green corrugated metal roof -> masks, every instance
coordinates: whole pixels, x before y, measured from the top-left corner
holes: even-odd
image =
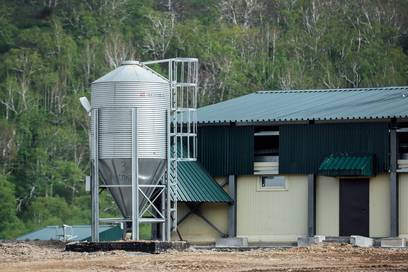
[[[198,161],[184,161],[178,163],[178,201],[183,202],[232,202],[232,199],[230,197],[223,189],[207,172],[201,165]]]
[[[319,173],[323,175],[332,176],[373,176],[373,156],[355,156],[344,154],[346,155],[333,155],[333,154],[324,159],[319,168]]]
[[[15,239],[18,240],[55,240],[59,240],[63,238],[64,231],[62,226],[48,226],[43,228],[26,234]],[[66,229],[67,238],[71,241],[82,241],[86,240],[90,241],[91,237],[91,225],[74,225]],[[122,239],[122,235],[123,231],[119,226],[105,225],[100,225],[99,227],[100,241],[118,240]]]
[[[198,123],[247,122],[260,122],[267,121],[269,122],[309,120],[332,120],[355,119],[362,119],[403,118],[408,117],[408,86],[402,87],[392,87],[348,89],[306,90],[259,91],[254,93],[204,107],[198,109]]]

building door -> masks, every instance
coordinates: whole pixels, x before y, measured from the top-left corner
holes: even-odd
[[[354,235],[369,236],[369,179],[352,178],[350,179],[340,179],[340,236],[347,236]]]

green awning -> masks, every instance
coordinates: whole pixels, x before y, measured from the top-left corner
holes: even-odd
[[[332,154],[324,159],[319,168],[319,174],[329,176],[373,176],[373,155],[359,156],[346,154],[342,154],[338,155]]]
[[[232,199],[230,197],[223,189],[209,174],[198,161],[183,161],[178,163],[178,201],[183,202],[232,202]]]

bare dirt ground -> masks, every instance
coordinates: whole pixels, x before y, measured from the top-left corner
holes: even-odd
[[[355,248],[348,245],[338,245],[330,244],[305,248],[277,249],[260,249],[241,252],[231,252],[208,250],[196,250],[192,249],[184,252],[171,252],[155,255],[132,252],[117,251],[92,253],[83,253],[65,252],[63,243],[39,242],[0,242],[0,271],[17,272],[28,271],[170,271],[306,271],[408,271],[408,250],[402,249],[385,249],[373,248],[369,249]]]

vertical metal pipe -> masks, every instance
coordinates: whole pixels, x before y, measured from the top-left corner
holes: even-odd
[[[139,240],[139,199],[138,164],[138,150],[137,146],[138,142],[137,131],[137,108],[132,108],[132,240]]]
[[[93,157],[93,174],[91,190],[92,206],[91,210],[92,214],[91,231],[91,239],[95,242],[99,242],[99,160],[98,139],[99,135],[98,134],[99,130],[98,125],[99,127],[99,109],[94,109],[92,113],[94,122],[93,125],[93,130],[94,134],[92,139]]]
[[[166,190],[166,200],[164,204],[166,211],[166,225],[165,227],[166,231],[162,233],[166,240],[170,242],[171,222],[171,194],[170,190],[171,174],[171,150],[172,146],[171,139],[171,119],[173,104],[173,99],[176,97],[173,97],[173,62],[174,61],[170,60],[168,70],[169,68],[169,86],[170,92],[169,96],[170,106],[167,112],[167,167]]]
[[[316,176],[313,174],[309,174],[308,177],[308,205],[307,210],[308,212],[307,216],[308,220],[308,236],[314,236],[316,233]]]
[[[237,188],[236,180],[236,176],[234,175],[230,175],[226,178],[228,179],[228,188],[229,194],[233,201],[230,205],[229,207],[228,216],[228,236],[231,237],[236,237],[237,223],[237,201],[236,203],[237,197],[236,198],[237,194],[236,190]]]
[[[166,205],[165,200],[166,202],[166,189],[161,195],[161,210],[164,217],[164,221],[160,224],[161,228],[161,240],[164,241],[165,241],[166,237],[165,235],[166,229],[166,208],[165,210]],[[162,184],[165,185],[166,185],[166,176],[163,176],[162,179]]]
[[[397,133],[395,128],[390,129],[390,191],[391,195],[390,202],[391,200],[390,206],[391,210],[390,235],[392,237],[398,237],[399,233],[398,226],[399,228],[398,207],[398,173],[396,172],[397,168],[397,161],[398,151],[397,153],[398,144]]]

